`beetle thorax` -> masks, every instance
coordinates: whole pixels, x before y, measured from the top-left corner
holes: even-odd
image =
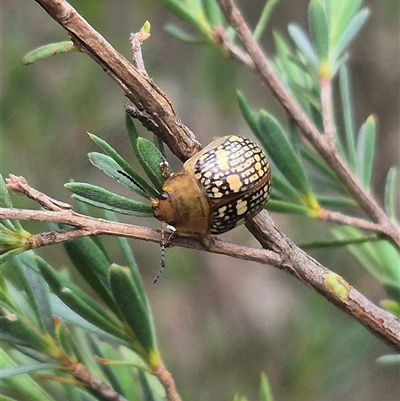
[[[166,180],[163,186],[163,193],[162,198],[153,200],[153,207],[155,216],[157,219],[175,227],[178,233],[182,235],[206,235],[209,231],[210,207],[206,196],[203,189],[192,175],[184,170],[178,173],[173,174]]]

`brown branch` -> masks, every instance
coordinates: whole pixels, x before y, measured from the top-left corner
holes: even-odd
[[[375,232],[386,237],[388,233],[387,232],[387,227],[380,224],[377,224],[364,219],[353,217],[336,212],[329,211],[321,208],[318,212],[318,219],[323,220],[327,222],[333,222],[341,225],[345,225],[350,226],[369,231]]]
[[[65,29],[78,49],[88,54],[121,88],[130,101],[141,111],[146,112],[157,124],[160,129],[156,132],[168,146],[182,161],[201,150],[201,146],[189,128],[184,125],[176,114],[172,105],[164,94],[154,83],[150,78],[142,74],[125,58],[119,53],[97,32],[93,29],[81,15],[65,0],[34,0],[45,9],[47,13]]]
[[[330,271],[298,247],[284,235],[269,216],[267,212],[263,211],[250,222],[246,224],[251,233],[258,239],[262,246],[275,252],[281,257],[281,263],[278,267],[286,271],[321,294],[327,299],[354,318],[371,332],[395,350],[400,352],[400,320],[391,314],[381,309],[375,305],[355,289],[341,277]],[[335,291],[329,283],[332,276],[338,282],[345,295]]]
[[[158,379],[165,389],[168,400],[175,401],[181,401],[181,399],[175,388],[175,384],[172,377],[170,373],[165,367],[162,363],[161,363],[156,370],[152,372]]]
[[[326,142],[330,145],[331,149],[335,149],[335,145],[334,140],[336,132],[334,122],[333,112],[332,93],[332,78],[323,76],[320,79],[320,83],[321,93],[320,97],[321,99],[322,115],[324,130],[324,135]]]
[[[72,362],[68,360],[64,360],[63,363],[64,370],[69,373],[74,377],[88,389],[99,396],[101,400],[102,399],[108,401],[128,401],[124,397],[117,393],[109,386],[105,383],[100,380],[87,370],[86,367],[79,363]]]
[[[247,223],[247,227],[259,241],[265,249],[255,249],[226,243],[218,238],[213,239],[206,248],[203,243],[193,238],[174,236],[171,244],[205,251],[222,254],[232,257],[271,265],[284,270],[288,272],[321,294],[340,308],[352,316],[389,345],[396,350],[400,350],[400,321],[390,314],[377,307],[356,290],[341,277],[330,271],[320,264],[291,242],[270,219],[268,213],[264,211],[251,222]],[[12,188],[19,193],[24,193],[30,198],[50,205],[55,210],[47,211],[42,211],[0,208],[0,219],[17,220],[27,220],[55,222],[69,225],[76,228],[69,231],[58,231],[33,235],[27,242],[27,246],[31,249],[43,246],[71,240],[81,237],[101,234],[126,237],[155,242],[161,242],[161,233],[157,230],[94,218],[76,213],[71,209],[62,210],[46,200],[46,195],[29,186],[23,177],[17,177],[12,175],[7,184],[8,188]],[[335,290],[330,283],[332,279],[340,284],[340,289],[344,289],[344,294]]]
[[[304,252],[289,240],[273,222],[265,210],[251,222],[247,223],[248,228],[264,247],[272,250],[249,248],[225,242],[218,238],[213,238],[208,247],[204,249],[204,244],[194,238],[174,236],[171,245],[175,245],[198,250],[221,254],[240,259],[253,261],[263,264],[268,264],[288,272],[321,294],[327,299],[352,316],[379,338],[385,342],[395,350],[400,351],[400,321],[392,315],[376,306],[343,279],[323,266]],[[161,233],[153,229],[104,220],[78,214],[70,210],[58,211],[43,211],[16,209],[0,208],[0,219],[56,222],[73,226],[79,229],[60,233],[54,232],[33,235],[29,243],[37,247],[74,239],[84,236],[99,235],[105,235],[120,236],[159,243],[161,239]],[[334,292],[326,279],[334,275],[346,290],[346,297]]]
[[[365,190],[358,178],[351,172],[334,147],[331,146],[331,141],[327,141],[297,104],[286,90],[274,72],[271,64],[253,37],[251,32],[239,11],[232,0],[217,0],[226,18],[237,34],[255,65],[257,74],[265,87],[269,89],[272,94],[283,107],[292,120],[296,123],[306,138],[315,148],[344,184],[348,190],[372,220],[386,227],[386,237],[400,249],[400,229],[390,219],[376,201],[372,195]]]
[[[159,129],[157,132],[177,156],[184,160],[199,150],[200,146],[189,129],[183,125],[175,113],[171,104],[159,88],[149,79],[140,74],[128,61],[112,48],[65,0],[35,0],[48,12],[50,16],[68,31],[77,47],[88,54],[110,75],[139,110],[149,116],[149,120],[154,121]],[[359,321],[379,338],[396,350],[400,350],[400,327],[397,319],[374,305],[346,283],[345,287],[349,288],[346,297],[338,296],[331,288],[324,284],[327,274],[333,274],[298,248],[282,234],[270,219],[267,213],[263,212],[253,221],[246,225],[264,247],[273,251],[265,257],[271,257],[270,264],[286,270],[317,291]],[[247,28],[242,19],[237,16],[237,9],[233,17],[233,24],[253,61],[260,75],[267,75],[263,79],[264,84],[272,88],[275,95],[311,141],[315,142],[315,146],[343,180],[353,195],[364,207],[373,220],[386,225],[387,217],[372,198],[362,188],[357,178],[348,175],[348,169],[341,160],[336,160],[337,155],[327,152],[326,144],[320,139],[320,134],[282,88],[269,65],[265,66],[265,60],[257,45],[254,47],[250,31],[243,36],[241,30]],[[388,231],[393,242],[400,246],[400,238],[396,239],[398,234],[396,228],[390,224]],[[226,13],[230,21],[232,16],[232,9]],[[221,5],[233,3],[220,0]],[[273,79],[268,81],[272,73]]]
[[[37,210],[0,208],[0,220],[21,220],[47,222],[51,222],[68,225],[75,227],[74,229],[59,231],[46,232],[32,235],[26,245],[29,249],[33,249],[64,242],[88,236],[102,235],[117,236],[158,243],[161,243],[161,232],[150,228],[105,220],[79,214],[71,210],[59,211],[43,211]],[[179,246],[192,249],[225,255],[236,258],[275,266],[279,266],[280,262],[280,257],[275,253],[269,250],[246,247],[226,242],[214,236],[205,249],[205,244],[195,238],[187,237],[182,237],[174,235],[169,246]]]

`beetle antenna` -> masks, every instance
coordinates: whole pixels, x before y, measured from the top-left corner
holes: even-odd
[[[165,267],[165,242],[164,229],[164,225],[162,225],[161,236],[161,244],[160,242],[161,250],[161,263],[160,268],[154,280],[153,279],[153,284],[156,284],[163,272]]]

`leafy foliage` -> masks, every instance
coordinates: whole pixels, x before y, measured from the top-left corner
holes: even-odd
[[[162,365],[152,315],[135,260],[125,239],[118,238],[119,251],[126,258],[124,267],[113,263],[100,242],[91,238],[84,238],[64,245],[72,266],[84,280],[84,288],[75,284],[70,273],[57,269],[32,252],[25,252],[31,234],[24,230],[18,221],[2,220],[0,227],[0,262],[7,262],[7,270],[0,281],[0,338],[5,345],[0,352],[2,383],[10,398],[4,395],[0,399],[52,400],[56,399],[89,400],[95,399],[65,367],[80,363],[128,400],[160,400],[161,387],[150,374]],[[346,51],[369,17],[369,11],[362,7],[362,0],[311,0],[309,6],[309,34],[296,23],[288,27],[289,40],[279,33],[274,34],[276,54],[273,60],[275,71],[290,93],[317,127],[323,132],[321,93],[321,80],[338,80],[340,103],[333,111],[336,119],[343,118],[344,134],[335,136],[336,148],[367,190],[371,191],[377,131],[377,119],[372,115],[357,129],[355,123]],[[360,211],[355,201],[325,162],[312,148],[298,140],[290,121],[280,121],[265,109],[255,113],[244,96],[238,93],[239,105],[247,124],[269,155],[273,165],[273,194],[266,208],[276,212],[301,214],[318,220],[325,207],[357,216]],[[93,152],[88,156],[93,165],[138,195],[149,200],[160,196],[164,178],[159,164],[165,160],[161,149],[150,141],[139,136],[130,118],[126,116],[127,133],[134,153],[148,178],[144,179],[110,144],[95,135],[89,136],[104,153]],[[338,227],[331,231],[333,239],[328,245],[344,244],[353,256],[386,290],[388,299],[381,301],[384,308],[400,317],[400,273],[398,269],[399,256],[397,250],[388,242],[364,240],[361,230],[350,227]],[[238,45],[236,35],[226,22],[214,0],[160,0],[173,14],[193,27],[194,34],[176,25],[170,25],[166,31],[186,43],[219,46],[214,40],[214,28],[223,27],[231,44]],[[109,211],[143,217],[153,216],[151,205],[124,197],[88,183],[73,182],[65,185],[77,200]],[[394,166],[387,175],[384,199],[386,212],[393,220],[397,219],[398,170]],[[23,59],[26,64],[75,49],[70,41],[45,46],[30,53]],[[277,1],[271,0],[266,3],[254,30],[255,38],[260,39]],[[261,377],[260,396],[262,401],[272,401],[271,388],[265,375]],[[0,207],[12,207],[4,182],[0,178]],[[393,363],[394,357],[386,356],[380,362]],[[41,381],[33,377],[36,372],[41,372]],[[244,397],[236,396],[233,400],[242,401]],[[107,217],[111,220],[116,217],[108,212]]]

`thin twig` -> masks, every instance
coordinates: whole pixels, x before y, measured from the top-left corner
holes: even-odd
[[[376,306],[356,290],[341,277],[327,269],[292,243],[273,222],[265,210],[252,221],[246,224],[249,229],[264,247],[272,250],[250,248],[224,242],[218,238],[214,238],[206,249],[198,239],[175,236],[171,245],[175,245],[224,255],[274,266],[290,273],[310,287],[314,289],[365,326],[375,335],[395,350],[400,352],[400,321],[392,315]],[[78,214],[70,210],[58,211],[41,211],[17,209],[0,208],[0,219],[56,222],[73,226],[80,227],[76,230],[67,231],[72,235],[57,232],[43,233],[44,240],[40,239],[42,234],[35,234],[29,243],[35,243],[38,247],[90,235],[106,235],[119,236],[160,243],[161,235],[159,231],[148,228],[108,221]],[[334,292],[327,283],[327,277],[335,276],[346,290],[346,297]],[[47,240],[52,238],[53,242]]]
[[[157,243],[161,242],[161,231],[145,227],[115,222],[83,215],[77,213],[72,211],[47,211],[24,209],[16,209],[0,208],[0,220],[8,219],[13,220],[51,222],[68,225],[76,228],[68,230],[46,232],[32,235],[26,245],[30,249],[34,249],[46,246],[69,241],[88,236],[103,235],[118,236]],[[216,237],[212,239],[206,248],[203,243],[195,238],[174,235],[168,247],[179,246],[192,249],[225,255],[236,258],[275,266],[279,266],[281,261],[279,255],[271,251],[247,247],[231,243],[228,243]]]
[[[101,399],[109,401],[126,401],[128,400],[116,392],[112,388],[102,381],[97,378],[90,372],[80,363],[74,363],[68,360],[64,361],[64,369],[82,383],[83,383],[86,388],[90,390],[94,393],[98,395]]]
[[[330,141],[326,141],[319,131],[286,90],[276,75],[271,64],[253,37],[251,32],[239,11],[232,0],[217,0],[226,18],[237,34],[254,63],[258,74],[263,85],[270,90],[273,95],[284,108],[289,116],[298,126],[303,133],[306,139],[310,141],[327,163],[337,175],[349,191],[372,220],[387,227],[387,238],[400,249],[400,229],[389,218],[373,197],[365,189],[358,178],[349,169],[336,150],[331,145]]]
[[[324,135],[325,139],[332,149],[335,149],[334,139],[336,132],[334,122],[333,114],[332,93],[332,81],[330,77],[324,76],[320,78],[321,98],[322,116],[324,129],[325,133]]]
[[[127,97],[139,110],[147,113],[155,122],[159,128],[157,133],[172,151],[176,155],[183,161],[199,151],[202,147],[190,129],[183,124],[177,115],[172,105],[161,89],[157,87],[150,78],[142,74],[125,58],[112,47],[98,32],[94,30],[82,16],[65,0],[35,0],[47,13],[67,31],[77,48],[91,57],[121,88]]]
[[[136,33],[131,33],[129,38],[132,48],[133,56],[133,60],[136,67],[139,73],[146,76],[148,75],[146,71],[142,55],[141,47],[142,43],[150,37],[149,33],[145,32],[144,26]]]
[[[256,261],[263,264],[268,264],[287,271],[320,293],[326,298],[348,313],[394,349],[400,350],[400,321],[390,314],[380,309],[359,293],[341,277],[330,271],[312,258],[292,243],[271,220],[268,213],[264,211],[252,221],[245,224],[265,249],[256,249],[244,247],[234,244],[228,244],[218,238],[214,238],[207,247],[197,239],[177,236],[173,238],[172,244],[222,254],[241,259]],[[0,219],[17,220],[27,220],[55,222],[66,224],[76,228],[69,231],[58,231],[33,235],[27,242],[27,246],[32,248],[67,241],[84,236],[98,235],[102,234],[120,236],[156,242],[161,242],[161,233],[152,229],[104,220],[82,215],[70,210],[60,210],[55,205],[53,211],[42,211],[0,208]],[[24,190],[26,195],[32,199],[36,199],[46,203],[46,195],[29,186],[23,177],[12,176],[12,181],[7,184],[21,194]],[[340,283],[340,288],[344,288],[345,292],[336,292],[330,284],[331,278]]]
[[[321,208],[318,212],[318,219],[323,220],[327,222],[333,222],[341,225],[345,225],[350,226],[369,231],[375,232],[383,236],[387,237],[386,227],[380,224],[377,224],[364,219],[353,217],[336,212],[329,211]]]
[[[181,399],[175,388],[175,384],[170,373],[165,367],[162,363],[158,366],[158,367],[153,373],[158,379],[165,389],[168,400],[173,401],[181,401]]]

